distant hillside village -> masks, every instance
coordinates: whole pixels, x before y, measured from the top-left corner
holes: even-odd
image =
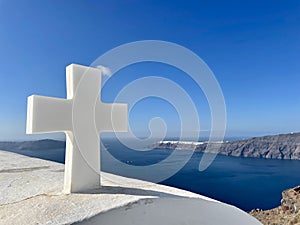
[[[229,156],[244,157],[264,158],[273,159],[287,159],[300,160],[300,133],[291,133],[287,134],[273,135],[267,136],[250,138],[250,139],[232,141],[230,142],[217,143],[213,143],[217,148],[210,148],[213,150],[209,150],[207,142],[189,142],[167,141],[168,140],[159,142],[151,147],[158,148],[172,149],[187,150],[192,150],[197,152],[212,151],[212,153],[216,153]]]

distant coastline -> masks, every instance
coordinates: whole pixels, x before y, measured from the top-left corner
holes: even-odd
[[[229,141],[218,143],[209,143],[213,148],[207,148],[208,142],[203,141],[197,142],[185,141],[167,140],[161,141],[151,146],[153,148],[176,150],[188,150],[198,152],[202,152],[215,153],[228,156],[243,157],[274,159],[279,159],[300,160],[300,133],[288,133],[290,134],[268,135],[270,136],[257,137],[239,140]],[[0,142],[0,150],[37,150],[58,149],[65,148],[65,141],[60,141],[48,139],[43,140],[16,142]]]
[[[242,157],[264,158],[269,159],[281,159],[300,160],[300,133],[288,133],[290,134],[268,135],[270,136],[257,137],[241,140],[219,143],[209,143],[213,146],[218,147],[218,149],[216,152],[216,148],[207,148],[208,144],[207,142],[199,142],[177,141],[169,141],[167,140],[161,141],[150,147],[159,148],[175,150],[191,150],[197,152],[201,152],[216,153],[229,156]]]

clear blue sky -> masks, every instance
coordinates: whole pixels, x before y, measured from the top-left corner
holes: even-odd
[[[200,56],[212,69],[222,88],[227,108],[227,135],[255,135],[294,132],[300,131],[300,2],[296,0],[252,1],[135,1],[95,1],[87,0],[77,1],[39,0],[31,1],[0,0],[0,125],[0,139],[23,139],[25,135],[26,101],[27,96],[34,94],[66,98],[65,67],[71,63],[89,65],[99,56],[118,45],[134,41],[152,39],[169,41],[185,46]],[[117,87],[139,77],[151,75],[161,75],[172,79],[188,89],[194,100],[199,102],[198,109],[202,118],[203,129],[209,129],[209,113],[206,106],[201,107],[205,100],[203,94],[193,86],[192,82],[175,70],[158,65],[134,66],[123,72],[126,76],[117,76],[111,80],[111,87]],[[130,118],[131,125],[138,132],[146,131],[149,118],[156,116],[166,117],[166,122],[172,124],[170,129],[178,130],[178,116],[172,107],[158,99],[147,99],[137,105]],[[108,88],[103,90],[103,100],[110,101],[115,93]]]

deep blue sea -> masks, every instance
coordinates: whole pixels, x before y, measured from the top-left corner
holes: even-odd
[[[259,159],[251,158],[244,158],[223,156],[219,155],[205,171],[200,172],[198,169],[199,162],[203,153],[194,153],[189,161],[181,170],[171,177],[161,182],[163,184],[188,190],[234,205],[246,211],[256,208],[269,209],[279,205],[282,191],[300,184],[300,161],[292,160]],[[164,172],[164,170],[169,170],[176,166],[176,164],[190,152],[186,151],[182,151],[176,158],[164,165],[150,173],[138,173],[139,167],[154,164],[160,162],[171,154],[173,150],[161,149],[156,149],[149,151],[135,151],[127,148],[115,140],[102,140],[103,143],[113,157],[127,164],[132,165],[131,169],[125,170],[118,166],[115,161],[105,157],[105,154],[101,153],[101,167],[103,171],[109,172],[129,177],[134,177],[145,180],[153,180],[156,175]],[[52,149],[50,150],[19,150],[14,152],[26,155],[54,161],[64,163],[64,149]]]

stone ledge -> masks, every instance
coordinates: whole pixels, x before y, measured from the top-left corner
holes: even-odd
[[[85,193],[64,195],[61,191],[63,187],[64,165],[57,163],[24,156],[0,150],[0,224],[60,224],[81,223],[83,220],[85,224],[114,224],[118,221],[123,224],[139,224],[143,219],[143,224],[160,224],[153,217],[161,216],[161,224],[178,224],[189,219],[199,224],[199,218],[202,218],[202,223],[206,219],[210,221],[219,219],[218,223],[227,224],[261,224],[256,220],[249,216],[244,212],[234,207],[194,193],[174,188],[143,181],[118,176],[102,172],[102,187]],[[214,208],[220,217],[215,216]],[[222,218],[222,214],[227,217],[226,219]],[[136,215],[134,220],[131,215]],[[208,224],[218,224],[217,223],[206,223]]]

